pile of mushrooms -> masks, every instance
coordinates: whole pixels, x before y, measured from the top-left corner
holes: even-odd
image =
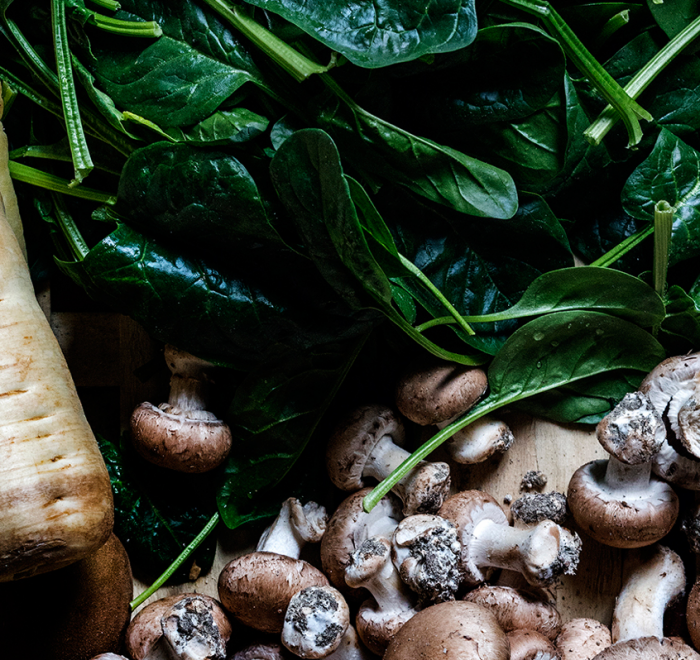
[[[218,599],[191,593],[155,601],[140,611],[127,630],[126,654],[132,660],[291,660],[299,658],[441,660],[450,656],[466,660],[517,660],[700,659],[690,644],[700,645],[699,581],[688,598],[687,639],[664,636],[664,611],[685,601],[686,568],[678,554],[662,544],[679,517],[678,487],[700,490],[700,411],[700,355],[666,360],[646,378],[639,391],[627,395],[597,427],[597,438],[611,458],[584,465],[571,476],[568,493],[525,493],[510,510],[518,525],[489,493],[474,490],[456,491],[450,478],[451,462],[466,464],[497,458],[513,444],[513,433],[501,419],[480,420],[448,443],[448,461],[421,461],[368,513],[361,507],[365,495],[408,456],[406,422],[443,427],[470,409],[487,393],[488,383],[483,370],[446,364],[424,365],[403,375],[396,389],[396,409],[371,402],[346,413],[328,439],[326,461],[329,477],[344,498],[329,516],[321,505],[287,499],[274,522],[261,535],[256,551],[229,561],[218,578]],[[611,628],[591,618],[564,620],[552,600],[552,590],[563,575],[575,575],[583,544],[580,536],[629,551],[623,587],[617,599]],[[700,548],[700,516],[682,516],[692,547]],[[231,631],[242,624],[262,636],[255,644],[240,645]],[[534,473],[521,490],[543,487],[547,481]],[[317,552],[307,552],[306,544],[319,544]]]

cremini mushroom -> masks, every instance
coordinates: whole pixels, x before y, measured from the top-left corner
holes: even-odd
[[[686,619],[688,631],[692,643],[695,648],[700,648],[700,580],[697,578],[690,592],[686,607]]]
[[[606,545],[621,548],[634,548],[653,544],[667,534],[676,520],[679,509],[678,497],[670,486],[651,474],[651,461],[661,445],[665,432],[663,421],[647,396],[639,391],[626,395],[614,410],[600,422],[597,428],[597,439],[611,454],[609,459],[593,461],[579,468],[571,478],[568,491],[568,505],[578,525],[595,540]]]
[[[368,405],[355,409],[338,424],[327,446],[326,461],[328,475],[335,486],[345,491],[356,491],[366,486],[365,479],[369,477],[381,481],[411,455],[399,446],[403,441],[404,435],[403,424],[391,409],[378,405]],[[449,464],[439,462],[433,463],[422,461],[391,489],[403,502],[404,515],[419,513],[434,513],[440,506],[449,492],[450,480]]]
[[[170,382],[170,393],[168,401],[157,406],[147,402],[140,404],[134,411],[131,418],[131,439],[139,454],[149,461],[162,467],[186,473],[202,473],[213,469],[222,463],[230,451],[232,440],[230,428],[213,413],[206,410],[209,379],[208,372],[213,365],[169,345],[165,348],[165,359],[172,374]]]
[[[556,639],[556,647],[560,654],[562,660],[591,660],[602,651],[612,644],[611,632],[603,623],[591,618],[576,618],[565,623]]]
[[[510,526],[503,510],[493,497],[482,491],[461,491],[450,497],[438,511],[438,515],[457,525],[462,546],[461,566],[467,585],[475,585],[486,581],[496,567],[520,572],[531,586],[545,586],[550,584],[563,574],[573,574],[577,567],[581,544],[578,536],[548,520],[542,522],[533,528],[517,529]]]
[[[231,625],[217,600],[202,594],[184,593],[158,600],[144,607],[132,620],[127,631],[126,642],[127,653],[134,660],[226,660],[226,646],[232,634]]]
[[[345,595],[355,598],[365,597],[367,593],[359,589],[351,589],[345,581],[345,570],[351,561],[352,555],[367,538],[377,536],[391,539],[394,531],[403,516],[401,502],[396,495],[388,492],[369,513],[364,511],[362,503],[364,497],[371,489],[367,488],[354,493],[343,500],[331,517],[320,544],[320,553],[322,568],[332,584]]]
[[[533,630],[541,634],[550,640],[555,640],[560,631],[562,623],[561,616],[555,607],[541,594],[536,591],[530,592],[506,586],[485,585],[468,592],[464,597],[465,601],[478,604],[488,609],[497,619],[502,629],[506,632],[517,630]]]
[[[510,646],[511,651],[510,660],[560,660],[560,656],[556,648],[548,638],[541,634],[533,630],[525,630],[521,629],[508,632],[507,636]]]
[[[296,558],[300,556],[302,548],[308,543],[318,543],[322,539],[328,524],[328,516],[325,507],[311,501],[302,506],[298,499],[292,497],[283,502],[280,512],[273,522],[262,534],[255,550],[277,553]]]
[[[373,596],[362,603],[356,617],[356,626],[358,634],[369,650],[378,655],[382,655],[390,641],[396,633],[416,612],[416,599],[400,578],[391,558],[391,543],[383,537],[371,537],[362,543],[352,556],[352,562],[346,567],[345,576],[346,582],[352,587],[365,587]]]
[[[418,613],[399,630],[387,649],[382,660],[443,660],[447,659],[472,660],[510,660],[510,649],[506,634],[501,628],[493,614],[486,609],[476,604],[458,600],[437,604],[427,608]]]
[[[281,643],[269,641],[260,641],[248,645],[231,656],[231,660],[292,660],[293,657]]]
[[[401,578],[412,590],[418,594],[424,603],[434,603],[452,600],[461,582],[461,571],[459,565],[461,547],[456,526],[452,523],[438,516],[431,514],[417,514],[403,519],[394,531],[392,538],[392,552],[393,560]]]
[[[700,655],[689,646],[680,640],[671,638],[644,637],[621,642],[612,645],[595,656],[592,660],[700,660]]]

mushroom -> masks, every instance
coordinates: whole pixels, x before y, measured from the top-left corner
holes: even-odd
[[[402,581],[391,559],[391,543],[383,537],[371,537],[362,543],[352,556],[352,560],[345,572],[346,581],[350,587],[365,587],[373,596],[362,603],[356,617],[356,626],[358,634],[369,650],[378,655],[382,655],[390,641],[396,633],[416,612],[415,603],[410,592]]]
[[[281,639],[285,647],[301,658],[310,659],[324,658],[332,654],[340,645],[350,624],[350,611],[341,593],[331,586],[312,586],[299,591],[291,598],[285,613]]]
[[[638,391],[626,395],[613,411],[600,422],[597,428],[597,439],[610,454],[610,459],[593,461],[579,468],[569,482],[568,503],[575,520],[584,531],[600,543],[619,548],[634,548],[653,544],[667,534],[676,520],[679,509],[678,498],[670,486],[651,474],[651,461],[661,444],[665,433],[664,424],[647,395]]]
[[[668,638],[644,637],[614,644],[596,655],[592,660],[700,660],[700,655],[679,639]]]
[[[372,489],[366,488],[350,495],[338,506],[329,521],[320,546],[320,553],[322,568],[332,584],[345,595],[358,598],[362,597],[362,591],[350,588],[345,581],[345,569],[350,564],[352,555],[367,538],[374,536],[381,536],[390,540],[395,529],[402,517],[401,502],[393,493],[387,493],[369,513],[364,511],[362,503],[365,496]]]
[[[290,660],[291,656],[284,647],[280,643],[272,642],[261,642],[254,643],[236,652],[231,658],[231,660]]]
[[[392,539],[393,560],[401,578],[410,588],[420,596],[422,602],[441,602],[453,599],[461,581],[461,571],[459,565],[461,550],[456,525],[438,516],[430,514],[417,514],[403,519],[395,529]]]
[[[367,405],[354,410],[338,424],[328,444],[326,458],[328,475],[335,486],[345,491],[355,491],[365,487],[365,478],[371,477],[381,481],[411,455],[398,445],[403,442],[404,432],[402,423],[390,409],[379,405]],[[445,462],[433,463],[422,461],[391,489],[403,502],[404,515],[436,512],[449,492],[450,480],[450,468]]]
[[[613,643],[609,628],[592,618],[577,618],[569,621],[563,625],[556,641],[556,647],[561,656],[561,660],[590,660]]]
[[[499,625],[495,617],[486,609],[478,605],[463,601],[449,601],[429,607],[418,613],[399,630],[387,649],[383,660],[443,660],[447,659],[472,660],[510,660],[510,649],[506,635]]]
[[[140,404],[134,411],[131,418],[131,435],[133,444],[140,455],[147,460],[159,466],[186,473],[202,473],[213,469],[222,463],[230,451],[232,440],[230,428],[213,413],[206,410],[206,397],[209,381],[208,371],[213,365],[169,345],[165,349],[165,358],[172,375],[170,382],[170,393],[168,401],[157,406],[147,402]]]
[[[566,518],[568,513],[566,497],[563,493],[554,491],[547,493],[525,493],[512,504],[510,509],[514,519],[527,524],[537,523],[547,519],[559,524],[563,523]]]
[[[696,579],[690,592],[687,603],[686,610],[686,619],[688,631],[692,643],[696,648],[700,648],[700,579]]]
[[[542,597],[532,593],[510,587],[485,585],[468,592],[464,597],[465,601],[478,604],[488,609],[496,618],[502,629],[506,632],[523,629],[536,631],[550,640],[555,640],[561,628],[561,617],[556,608]]]
[[[442,362],[438,363],[431,362],[423,364],[406,372],[400,380],[396,389],[396,403],[399,410],[405,417],[423,426],[432,425],[444,428],[473,407],[485,394],[488,386],[487,375],[482,369]],[[483,462],[495,453],[503,453],[509,449],[515,438],[506,423],[489,416],[484,416],[453,435],[444,445],[453,460],[462,464],[472,464]]]
[[[556,648],[548,638],[533,630],[525,630],[521,629],[508,632],[507,636],[510,646],[511,651],[510,660],[560,660],[560,656]]]
[[[467,585],[475,585],[486,581],[496,567],[521,572],[528,583],[534,586],[545,586],[552,583],[562,574],[573,574],[577,568],[581,542],[577,535],[547,520],[530,529],[517,529],[509,526],[505,513],[493,497],[481,491],[471,490],[458,493],[450,497],[439,510],[438,515],[457,525],[462,546],[461,565]]]
[[[242,623],[262,632],[280,633],[283,628],[285,611],[293,595],[307,587],[329,585],[326,576],[314,566],[299,558],[303,542],[318,540],[325,526],[325,509],[311,502],[303,507],[293,497],[285,501],[277,518],[263,534],[255,552],[244,555],[228,562],[219,576],[218,591],[222,605]]]
[[[0,631],[3,639],[0,657],[24,659],[45,658],[53,660],[88,660],[97,655],[121,650],[130,617],[129,604],[133,596],[133,580],[128,554],[118,539],[113,533],[104,545],[86,558],[61,569],[17,581],[0,583],[0,597],[3,603],[0,619]]]
[[[127,631],[126,642],[127,654],[135,660],[224,660],[226,656],[226,645],[232,633],[231,625],[216,599],[201,594],[184,593],[158,600],[143,608],[131,622]]]
[[[94,657],[92,660],[129,660],[123,656],[113,653],[105,653]]]

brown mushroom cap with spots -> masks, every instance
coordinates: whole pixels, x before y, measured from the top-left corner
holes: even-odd
[[[463,660],[510,660],[510,649],[507,637],[494,616],[486,609],[478,605],[463,601],[450,601],[428,607],[417,614],[401,628],[388,647],[382,660],[444,660],[449,658]]]
[[[556,646],[563,660],[590,660],[612,644],[612,637],[609,628],[597,620],[589,618],[577,618],[569,621],[563,625],[556,641]]]
[[[548,638],[541,634],[533,630],[525,630],[521,629],[508,632],[507,635],[511,650],[510,660],[560,660],[559,654],[556,648]]]
[[[700,655],[689,646],[681,641],[668,638],[644,637],[614,644],[595,656],[592,660],[700,660]]]
[[[693,645],[697,648],[700,648],[700,580],[696,579],[690,592],[686,608],[686,619],[688,631]]]

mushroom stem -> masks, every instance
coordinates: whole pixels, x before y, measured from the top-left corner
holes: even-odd
[[[168,401],[169,406],[185,411],[201,411],[206,410],[206,406],[208,390],[208,381],[203,377],[198,378],[196,377],[173,374],[170,380],[170,389]]]
[[[377,442],[369,456],[364,469],[363,474],[373,477],[380,481],[383,479],[402,463],[405,459],[409,457],[410,453],[402,448],[395,444],[391,436],[385,435]],[[409,474],[401,480],[402,482],[409,478]]]
[[[604,483],[614,491],[629,493],[638,493],[643,495],[648,492],[652,463],[645,463],[634,465],[625,464],[611,455],[609,458],[605,474]]]
[[[296,498],[288,498],[283,504],[279,514],[273,522],[263,533],[256,547],[256,551],[272,552],[297,559],[300,557],[302,548],[308,543],[320,542],[327,525],[327,515],[324,507],[313,502],[309,502],[302,506]]]

